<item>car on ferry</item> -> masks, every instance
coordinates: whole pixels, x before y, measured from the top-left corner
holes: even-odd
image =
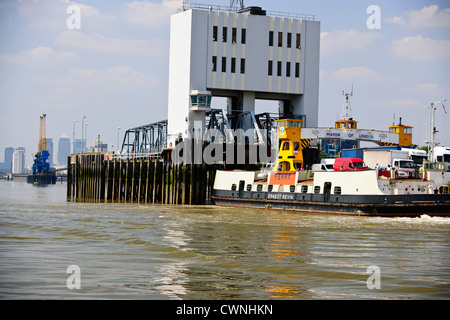
[[[335,160],[334,167],[334,171],[357,171],[368,170],[368,168],[365,164],[363,160],[359,158],[336,158]]]

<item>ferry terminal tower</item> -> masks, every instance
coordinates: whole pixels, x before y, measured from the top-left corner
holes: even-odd
[[[167,146],[174,146],[177,138],[201,138],[204,132],[193,132],[195,123],[202,122],[201,129],[205,128],[205,112],[211,109],[211,97],[227,97],[227,115],[248,111],[255,111],[255,99],[279,100],[281,118],[294,115],[301,116],[303,126],[314,127],[318,125],[319,66],[320,48],[320,21],[315,21],[314,16],[266,12],[257,6],[241,9],[184,3],[182,11],[171,16],[169,69]]]

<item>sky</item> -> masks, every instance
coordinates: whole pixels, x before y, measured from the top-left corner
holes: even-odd
[[[99,134],[110,150],[116,150],[118,132],[121,140],[126,129],[167,119],[170,19],[182,6],[181,0],[128,1],[122,0],[75,1],[61,0],[7,0],[0,3],[0,162],[6,147],[26,147],[26,165],[32,165],[32,155],[37,152],[39,133],[39,118],[43,113],[47,113],[47,137],[53,139],[56,160],[58,138],[65,133],[71,140],[75,121],[75,138],[81,138],[82,115],[86,115],[87,131],[87,143],[90,147]],[[444,98],[450,98],[450,1],[381,0],[353,1],[244,0],[245,6],[259,6],[268,11],[314,14],[321,23],[320,49],[319,126],[332,126],[340,116],[344,98],[341,91],[349,92],[353,85],[352,113],[360,128],[384,130],[402,117],[402,124],[414,126],[413,143],[424,146],[425,107]],[[437,139],[443,145],[450,145],[450,103],[437,105],[436,115]],[[277,112],[276,102],[257,102],[256,112]],[[229,0],[196,0],[195,3],[228,6]],[[74,25],[72,4],[79,8],[80,25]],[[225,108],[223,100],[213,100],[213,108]],[[371,5],[376,5],[379,11],[368,10]]]

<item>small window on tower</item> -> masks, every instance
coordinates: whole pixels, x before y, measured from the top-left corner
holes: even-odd
[[[271,76],[272,76],[273,68],[273,62],[274,61],[270,60],[268,62],[268,75]]]
[[[226,72],[226,57],[222,57],[222,72]]]
[[[231,58],[231,73],[235,73],[236,69],[236,58]]]
[[[212,59],[212,71],[215,72],[217,71],[217,56],[213,56]]]
[[[218,32],[218,28],[217,26],[213,26],[213,41],[217,41]]]
[[[227,42],[227,27],[223,27],[222,34],[222,40],[223,42]]]
[[[246,29],[242,29],[241,32],[241,43],[244,44],[246,43]]]
[[[296,36],[296,48],[300,48],[301,34],[297,33]]]

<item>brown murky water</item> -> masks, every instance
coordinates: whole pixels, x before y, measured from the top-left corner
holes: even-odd
[[[450,299],[450,219],[424,216],[420,218],[374,218],[229,208],[210,206],[169,206],[103,203],[80,203],[66,202],[66,184],[39,187],[20,182],[0,182],[0,298],[7,299],[352,299]],[[68,266],[77,266],[79,272],[68,272]],[[79,290],[70,284],[79,283]]]

